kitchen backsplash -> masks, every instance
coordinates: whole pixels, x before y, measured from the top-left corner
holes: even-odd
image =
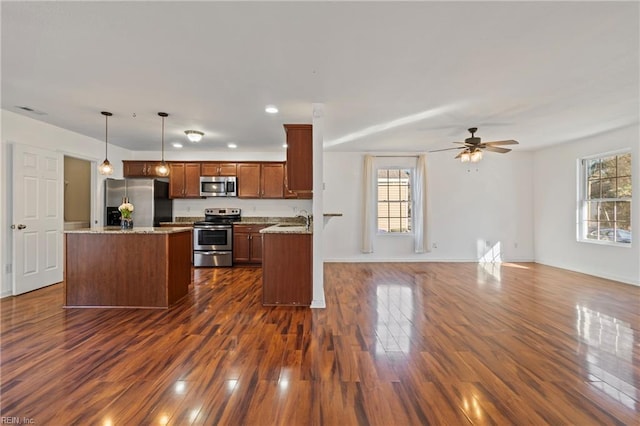
[[[301,209],[311,212],[312,208],[312,200],[299,200],[295,199],[291,200],[246,199],[221,197],[217,198],[212,197],[204,199],[175,199],[173,202],[173,217],[204,217],[204,209],[213,207],[224,208],[240,208],[244,217],[256,216],[263,217],[267,216],[274,217],[287,217],[296,216]]]

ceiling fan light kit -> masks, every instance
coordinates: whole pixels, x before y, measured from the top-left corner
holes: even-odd
[[[466,138],[464,142],[453,142],[464,146],[453,148],[449,148],[431,151],[429,152],[434,152],[458,149],[464,149],[455,158],[455,160],[459,158],[461,162],[479,162],[483,157],[483,150],[499,153],[506,153],[511,151],[511,149],[499,147],[502,145],[509,145],[518,144],[518,142],[514,140],[507,140],[487,142],[481,142],[481,137],[474,137],[477,128],[473,127],[468,129],[472,137]]]

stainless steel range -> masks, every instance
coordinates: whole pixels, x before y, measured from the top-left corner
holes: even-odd
[[[194,267],[209,267],[232,266],[233,262],[233,222],[240,220],[240,209],[236,208],[207,208],[205,211],[205,221],[194,223],[193,247]]]

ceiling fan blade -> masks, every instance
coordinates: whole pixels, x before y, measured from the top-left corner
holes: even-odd
[[[487,142],[485,144],[488,146],[510,145],[515,144],[519,144],[518,141],[512,140],[505,140],[501,141],[497,141]]]
[[[461,144],[465,146],[466,147],[477,147],[481,145],[476,144],[467,142],[452,142],[455,144]]]
[[[502,153],[506,153],[511,151],[511,149],[497,147],[489,145],[483,148],[486,149],[488,151]]]
[[[456,159],[460,158],[465,151],[461,151],[459,154],[454,157],[454,159]]]
[[[433,150],[427,151],[431,153],[433,152],[436,152],[452,150],[462,149],[466,147],[455,147],[453,148],[447,148],[443,149]]]

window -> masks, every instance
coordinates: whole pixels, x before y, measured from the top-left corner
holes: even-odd
[[[377,169],[377,220],[379,233],[412,233],[411,218],[411,173],[410,169],[388,168],[388,169]]]
[[[581,236],[583,241],[597,241],[623,245],[631,243],[631,211],[632,189],[631,162],[631,153],[620,153],[581,160],[583,169]]]

